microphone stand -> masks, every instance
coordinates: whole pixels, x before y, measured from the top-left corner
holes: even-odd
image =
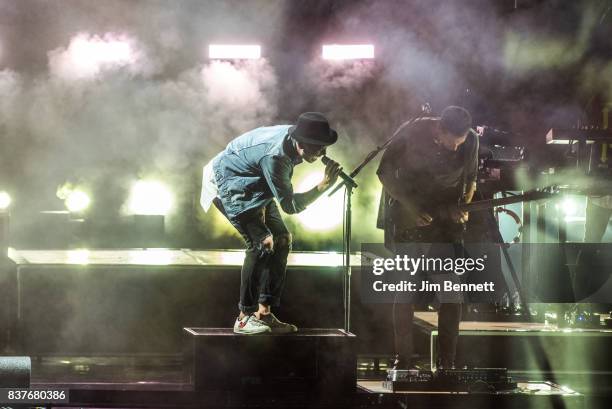
[[[343,265],[345,272],[343,276],[343,295],[344,317],[344,330],[350,333],[351,315],[351,275],[352,271],[350,257],[352,230],[352,198],[353,190],[358,186],[354,183],[348,183],[342,180],[327,196],[331,196],[344,186],[346,187],[345,194],[343,241]],[[395,134],[383,144],[368,154],[364,160],[350,173],[349,177],[352,179],[359,174],[364,167],[371,161],[383,150],[389,145],[396,135]]]
[[[343,224],[345,227],[343,230],[344,235],[343,240],[343,250],[345,274],[343,276],[343,283],[344,321],[344,327],[345,331],[350,332],[351,314],[351,276],[352,272],[350,259],[352,219],[352,196],[355,186],[351,184],[346,184],[345,199],[344,220]]]
[[[352,194],[357,185],[353,180],[369,162],[370,162],[394,140],[404,126],[402,126],[383,144],[377,147],[367,155],[363,161],[350,173],[348,180],[341,181],[327,196],[331,196],[344,186],[346,186],[345,195],[344,219],[343,223],[345,227],[343,231],[343,265],[345,272],[343,279],[343,295],[344,317],[344,330],[350,333],[351,313],[351,271],[352,273],[350,258],[352,219]],[[413,122],[422,117],[421,115],[410,120],[407,124]]]

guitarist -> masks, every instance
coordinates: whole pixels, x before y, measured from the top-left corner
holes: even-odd
[[[408,242],[435,243],[461,243],[464,225],[468,220],[469,214],[456,208],[458,203],[471,201],[475,191],[478,162],[478,138],[470,129],[472,121],[470,113],[462,107],[450,106],[443,110],[440,117],[422,117],[401,125],[383,156],[377,172],[384,189],[379,221],[385,232],[385,246],[395,253],[400,244]],[[442,303],[439,310],[438,365],[446,368],[454,366],[456,345],[461,314],[461,304]],[[394,305],[395,347],[397,356],[396,369],[409,368],[412,352],[412,323],[415,305],[408,303]]]

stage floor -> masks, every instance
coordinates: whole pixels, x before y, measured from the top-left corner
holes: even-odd
[[[120,356],[114,357],[40,357],[33,360],[32,388],[60,388],[69,389],[71,403],[63,406],[74,407],[121,407],[125,408],[140,407],[256,407],[260,408],[273,407],[371,408],[402,407],[422,408],[441,407],[466,408],[515,407],[544,408],[554,400],[563,400],[566,409],[584,408],[584,396],[568,387],[560,386],[544,381],[530,381],[519,374],[511,374],[518,383],[519,389],[511,392],[489,393],[477,393],[429,391],[392,392],[382,388],[382,379],[372,380],[358,380],[354,396],[347,396],[345,401],[334,405],[313,403],[308,396],[291,396],[278,391],[278,397],[262,396],[255,398],[246,398],[239,395],[224,393],[197,393],[186,380],[182,356],[162,356],[156,357]]]
[[[44,387],[69,388],[82,406],[90,406],[111,397],[124,407],[130,407],[137,402],[155,407],[157,394],[166,394],[168,399],[193,404],[193,386],[188,383],[182,355],[146,355],[128,354],[119,356],[33,354],[32,387]],[[192,272],[194,277],[201,277],[198,269],[226,272],[221,267],[233,268],[238,272],[244,256],[241,250],[198,251],[183,249],[129,249],[107,250],[82,249],[78,250],[10,250],[10,258],[25,270],[42,270],[41,266],[52,266],[49,277],[57,277],[56,270],[68,265],[78,273],[82,271],[104,271],[104,266],[119,267],[137,266],[136,271],[142,270],[147,273],[151,270],[138,266],[189,267],[183,270]],[[554,325],[540,323],[463,321],[460,326],[461,334],[485,332],[496,335],[522,335],[581,334],[611,336],[612,330],[606,329],[597,330],[560,328]],[[578,403],[580,395],[571,389],[589,393],[595,391],[575,387],[575,374],[568,378],[567,388],[544,381],[540,374],[521,373],[520,392],[511,395],[510,400],[519,397],[566,397]],[[359,380],[355,390],[371,400],[383,395],[385,399],[416,399],[420,402],[411,407],[428,407],[427,402],[419,399],[430,399],[432,395],[445,395],[444,399],[454,399],[460,394],[423,392],[416,398],[414,392],[392,392],[382,389],[382,379]],[[324,268],[336,272],[342,267],[343,257],[341,253],[325,252],[294,252],[289,256],[288,265],[310,271]],[[437,333],[437,312],[415,312],[415,323],[429,335]],[[360,266],[360,254],[352,254],[351,265]],[[32,334],[46,344],[55,338]],[[131,276],[132,269],[108,269],[112,272],[130,270],[124,275]],[[361,402],[359,407],[375,407],[374,403]],[[474,394],[464,394],[468,399],[472,399]],[[610,376],[605,373],[605,382],[609,382]],[[518,372],[510,372],[516,380]],[[117,320],[117,315],[110,315],[113,321]],[[85,278],[98,277],[97,273],[92,275]],[[326,309],[325,314],[329,315],[331,309]],[[377,342],[382,342],[377,332]],[[37,284],[34,279],[29,285]],[[538,382],[528,382],[531,378]]]

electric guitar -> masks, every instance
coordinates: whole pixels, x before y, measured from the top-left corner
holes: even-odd
[[[428,230],[442,226],[447,229],[453,229],[457,232],[463,230],[463,224],[454,222],[449,217],[449,210],[456,209],[467,212],[480,211],[506,205],[523,202],[546,200],[551,199],[559,195],[559,193],[556,187],[548,187],[546,188],[533,190],[524,193],[495,199],[491,199],[459,204],[449,204],[449,202],[433,204],[431,214],[433,218],[432,224],[421,227],[415,226],[415,214],[407,209],[401,202],[394,200],[390,205],[389,210],[390,220],[396,233],[396,237],[407,242],[421,240]]]

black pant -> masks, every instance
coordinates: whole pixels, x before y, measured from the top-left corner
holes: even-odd
[[[455,360],[457,343],[462,310],[462,303],[440,303],[438,310],[438,335],[437,339],[438,361],[439,366],[448,367],[452,366]],[[410,303],[395,303],[393,308],[394,341],[395,353],[399,355],[401,364],[407,367],[411,365],[411,360],[413,352],[414,304]],[[456,243],[461,241],[460,231],[454,226],[430,226],[430,228],[420,230],[422,234],[418,241],[425,243]],[[400,245],[400,238],[396,238],[394,250],[398,250]]]
[[[247,247],[244,261],[241,272],[241,279],[239,309],[246,314],[252,313],[258,310],[258,304],[273,306],[279,306],[286,275],[286,268],[288,255],[291,250],[292,241],[291,236],[282,219],[275,201],[271,201],[266,207],[247,212],[236,219],[228,219],[232,225],[236,228],[243,238]],[[271,232],[274,242],[274,250],[270,253],[263,249],[262,242]],[[214,201],[215,206],[227,217],[226,213],[220,200],[217,197]]]
[[[445,367],[451,367],[455,360],[459,325],[461,318],[461,311],[462,305],[454,303],[443,303],[439,305],[438,314],[438,335],[437,339],[438,359],[438,364]],[[394,333],[395,353],[399,355],[403,365],[410,366],[413,352],[413,334],[414,304],[399,303],[394,305],[394,323],[395,329]]]

